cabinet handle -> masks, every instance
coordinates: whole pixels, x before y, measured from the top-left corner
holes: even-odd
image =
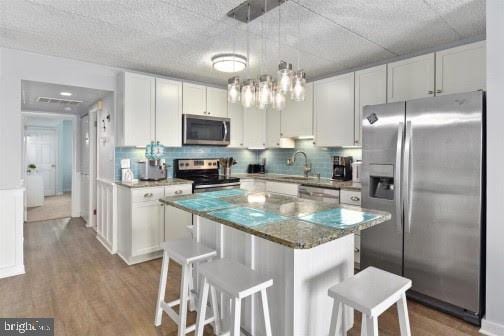
[[[317,142],[313,141],[313,145],[316,145],[316,143]]]
[[[175,191],[175,194],[181,194],[184,192],[182,190],[179,190]]]
[[[360,249],[358,248],[354,248],[354,252],[357,253],[361,252],[360,251]]]
[[[283,133],[280,133],[281,138],[283,135]]]
[[[360,201],[360,198],[356,196],[352,196],[349,198],[353,201]]]
[[[437,95],[438,94],[443,92],[441,91],[443,90],[440,89],[436,90]]]
[[[243,143],[240,143],[240,146],[243,146]]]
[[[144,198],[149,198],[153,196],[153,193],[146,193],[145,195],[144,193]]]
[[[430,91],[429,89],[428,94],[433,94],[435,92],[431,90]]]
[[[277,142],[277,146],[279,146],[281,144]]]

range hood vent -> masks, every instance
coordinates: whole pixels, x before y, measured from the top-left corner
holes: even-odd
[[[55,104],[69,105],[73,106],[81,104],[84,101],[74,100],[65,99],[46,97],[39,97],[35,100],[38,102],[44,103]]]

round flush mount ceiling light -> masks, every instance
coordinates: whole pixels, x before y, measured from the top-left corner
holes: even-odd
[[[60,92],[60,95],[63,96],[68,96],[66,97],[72,96],[72,93],[68,92]]]
[[[232,73],[243,71],[247,65],[247,57],[237,54],[220,54],[212,57],[211,61],[214,69],[221,72]]]

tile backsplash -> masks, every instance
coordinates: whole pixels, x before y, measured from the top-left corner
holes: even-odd
[[[300,156],[296,159],[296,163],[292,166],[287,166],[285,161],[297,150],[301,150],[305,151],[313,166],[312,175],[320,173],[322,177],[332,177],[332,163],[331,156],[338,155],[353,156],[354,160],[361,160],[361,148],[322,148],[316,147],[312,144],[312,140],[297,140],[295,149],[282,149],[252,150],[221,147],[201,146],[187,146],[175,148],[171,147],[165,147],[165,152],[163,157],[166,161],[168,165],[172,166],[175,158],[211,158],[228,157],[232,156],[238,163],[233,168],[233,173],[245,173],[249,163],[256,163],[265,158],[266,160],[266,168],[268,173],[303,175],[304,158]],[[145,148],[125,147],[116,147],[115,152],[115,162],[116,180],[121,180],[120,160],[126,158],[131,159],[131,167],[136,179],[138,176],[138,166],[137,161],[144,159]],[[169,167],[168,176],[172,178],[173,172],[173,167]]]

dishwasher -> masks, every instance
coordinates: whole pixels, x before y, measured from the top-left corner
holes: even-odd
[[[339,190],[323,188],[304,186],[298,186],[298,197],[303,199],[307,199],[324,202],[325,203],[340,203],[340,192]]]

